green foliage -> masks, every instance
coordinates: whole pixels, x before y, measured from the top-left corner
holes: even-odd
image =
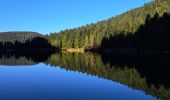
[[[51,44],[58,46],[56,47],[65,48],[99,48],[101,45],[102,41],[104,38],[105,37],[109,38],[110,36],[114,36],[121,33],[122,34],[126,35],[129,34],[134,34],[140,27],[140,26],[144,24],[147,16],[148,14],[152,16],[151,17],[155,15],[156,13],[156,12],[161,16],[165,13],[170,13],[170,0],[157,0],[146,4],[143,6],[132,10],[122,14],[118,16],[113,17],[109,19],[95,23],[96,24],[91,24],[77,28],[72,29],[68,30],[69,29],[59,32],[60,33],[55,33],[49,36],[51,40]],[[54,37],[56,38],[51,38]]]
[[[85,41],[84,48],[88,48],[89,44],[89,38],[86,34]]]
[[[92,35],[90,38],[90,44],[89,44],[91,48],[94,48],[96,45],[96,41],[94,36]]]
[[[76,39],[74,43],[74,48],[79,48],[80,47],[79,44],[80,46],[78,39]]]

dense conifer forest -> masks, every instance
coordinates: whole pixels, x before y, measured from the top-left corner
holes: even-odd
[[[38,33],[34,32],[1,32],[0,35],[0,51],[22,50],[50,50],[55,49],[49,42],[47,38],[46,38],[42,35]]]
[[[37,37],[44,37],[40,34],[35,32],[23,32],[19,31],[21,32],[1,32],[0,35],[0,42],[8,42],[6,41],[10,42],[14,42],[17,41],[23,43],[27,41],[28,40],[30,40]]]
[[[126,12],[120,15],[95,23],[90,24],[80,27],[72,29],[67,29],[57,33],[52,33],[48,35],[44,36],[38,33],[34,32],[0,32],[0,50],[2,51],[16,49],[43,49],[53,49],[57,48],[64,49],[81,49],[90,51],[94,50],[99,51],[106,50],[123,52],[127,51],[131,51],[136,52],[140,51],[145,52],[143,51],[160,52],[166,52],[170,50],[170,28],[169,30],[170,22],[170,0],[157,0],[147,3],[143,6]]]
[[[141,7],[134,9],[133,9],[118,16],[115,16],[109,19],[95,23],[90,24],[80,27],[72,29],[67,29],[63,31],[56,33],[52,33],[46,37],[50,38],[49,39],[51,44],[54,46],[67,49],[68,48],[83,48],[86,50],[100,49],[102,50],[106,48],[113,49],[133,49],[152,50],[159,49],[163,50],[165,49],[169,49],[170,45],[169,46],[167,42],[170,40],[170,36],[168,36],[169,32],[170,32],[168,27],[170,23],[170,19],[169,15],[170,11],[170,0],[156,0],[149,3],[148,3]]]

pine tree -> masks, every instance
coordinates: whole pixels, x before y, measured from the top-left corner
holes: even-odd
[[[79,46],[79,42],[77,38],[74,43],[74,48],[81,48]]]
[[[89,46],[89,38],[86,34],[85,39],[85,43],[84,48],[88,48]]]
[[[90,38],[90,47],[92,48],[96,47],[95,37],[92,35]]]

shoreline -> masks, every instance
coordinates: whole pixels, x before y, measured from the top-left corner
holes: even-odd
[[[84,53],[85,51],[85,49],[83,48],[76,48],[78,49],[72,48],[64,48],[60,49],[61,52],[72,53]]]
[[[58,48],[56,49],[5,49],[7,50],[0,49],[0,52],[56,52],[71,53],[84,53],[88,52],[95,53],[110,54],[108,53],[117,54],[134,55],[138,55],[153,54],[165,54],[170,55],[170,50],[158,51],[160,50],[150,50],[134,49],[130,48],[132,49],[100,49],[102,48],[98,49],[92,49],[76,48],[77,49],[73,48]]]

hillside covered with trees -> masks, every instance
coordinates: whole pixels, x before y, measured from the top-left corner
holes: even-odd
[[[46,38],[42,35],[38,33],[34,32],[1,32],[0,35],[0,51],[6,51],[21,50],[51,50],[55,49],[49,42],[47,38]]]
[[[30,40],[37,37],[42,37],[44,36],[40,34],[35,32],[0,32],[0,42],[15,42],[16,41],[24,43],[25,42],[28,40]]]
[[[118,16],[115,16],[109,19],[95,23],[72,29],[68,29],[57,33],[52,33],[46,37],[50,38],[49,39],[51,44],[54,46],[67,49],[68,48],[83,48],[87,50],[100,49],[102,48],[102,50],[106,48],[113,49],[117,49],[121,48],[128,49],[151,49],[159,48],[159,46],[164,45],[168,45],[163,43],[167,42],[170,38],[170,36],[166,37],[169,33],[170,32],[168,27],[170,22],[169,20],[170,6],[170,0],[156,0],[149,3],[148,3],[141,7],[134,9],[133,9]],[[161,47],[162,49],[170,46],[163,46],[165,47]],[[157,45],[158,42],[158,47],[153,45]],[[151,47],[149,46],[152,45]]]

